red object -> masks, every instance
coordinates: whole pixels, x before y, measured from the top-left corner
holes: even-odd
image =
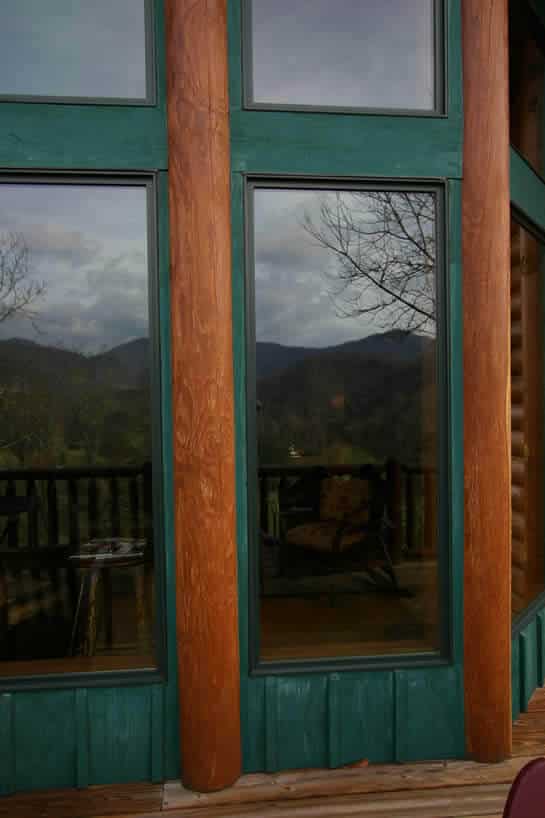
[[[545,758],[539,758],[530,762],[520,770],[511,787],[502,818],[543,818],[545,814]]]

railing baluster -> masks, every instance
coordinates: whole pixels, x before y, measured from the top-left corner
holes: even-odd
[[[112,536],[119,537],[121,533],[120,506],[119,501],[119,484],[118,479],[113,475],[109,480],[109,490],[110,496],[109,500],[110,510],[110,517]]]
[[[49,546],[54,546],[59,544],[58,502],[57,491],[57,482],[53,477],[47,480],[47,534]]]
[[[414,475],[411,470],[407,469],[405,474],[406,504],[406,537],[407,549],[410,555],[413,555],[414,551],[414,536],[415,514],[415,509],[414,505],[415,501],[414,482]]]
[[[26,481],[26,495],[29,501],[29,507],[27,527],[27,546],[30,548],[37,548],[39,543],[38,529],[39,521],[37,503],[37,492],[35,480],[31,478]]]
[[[135,538],[139,537],[139,500],[138,483],[136,477],[134,476],[129,479],[129,495],[131,515],[131,530],[130,535]]]
[[[9,548],[16,549],[19,545],[19,520],[17,516],[12,517],[14,518],[8,518],[7,544]],[[6,497],[12,498],[16,497],[16,485],[14,479],[8,479],[6,490]]]
[[[88,480],[88,527],[89,539],[94,539],[99,536],[98,531],[98,487],[96,478],[92,477]]]
[[[148,546],[151,545],[153,532],[153,496],[152,467],[151,462],[146,462],[143,468],[143,500],[144,522],[144,535],[147,541]]]
[[[78,547],[80,543],[79,507],[78,481],[74,478],[69,478],[68,483],[69,524],[69,539],[70,545]]]

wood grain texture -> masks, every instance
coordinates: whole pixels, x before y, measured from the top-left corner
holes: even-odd
[[[510,582],[510,374],[509,301],[510,245],[507,0],[464,0],[462,6],[465,116],[464,133],[463,234],[464,296],[465,560],[465,704],[468,751],[479,761],[500,761],[511,751]]]
[[[183,779],[193,790],[206,791],[228,786],[241,774],[240,720],[240,682],[238,638],[235,503],[231,272],[229,122],[228,118],[226,0],[166,0],[168,142],[169,146],[169,206],[170,210],[174,492],[176,540],[177,620],[180,700],[180,730]]]

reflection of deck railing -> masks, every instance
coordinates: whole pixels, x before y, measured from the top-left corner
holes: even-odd
[[[390,459],[384,466],[376,465],[377,471],[386,477],[388,492],[388,515],[393,524],[391,547],[393,558],[398,559],[402,551],[430,556],[436,553],[437,537],[437,470],[428,468],[406,466]],[[345,464],[325,465],[296,463],[283,465],[269,465],[260,467],[258,471],[260,525],[270,535],[279,537],[280,497],[288,484],[304,477],[311,478],[314,474],[318,481],[324,476],[357,476],[365,464]],[[319,497],[315,494],[314,503],[308,510],[318,515]]]
[[[5,530],[5,537],[2,548],[10,548],[73,545],[98,537],[145,537],[151,542],[151,464],[147,463],[141,466],[42,468],[0,470],[0,498],[4,515],[0,516],[0,536]],[[22,506],[17,498],[29,499],[27,512],[9,515],[10,499],[14,508]]]

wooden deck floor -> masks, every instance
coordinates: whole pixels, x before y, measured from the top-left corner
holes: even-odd
[[[107,787],[94,787],[80,791],[47,792],[6,797],[0,801],[0,818],[104,818],[112,816],[119,818],[253,818],[478,818],[501,818],[508,790],[519,769],[532,758],[545,754],[545,688],[535,694],[528,711],[514,725],[513,757],[502,764],[485,765],[468,762],[438,762],[407,765],[385,765],[352,767],[335,770],[298,771],[273,775],[246,775],[231,789],[209,795],[197,795],[186,790],[176,781],[162,785],[141,784]]]

